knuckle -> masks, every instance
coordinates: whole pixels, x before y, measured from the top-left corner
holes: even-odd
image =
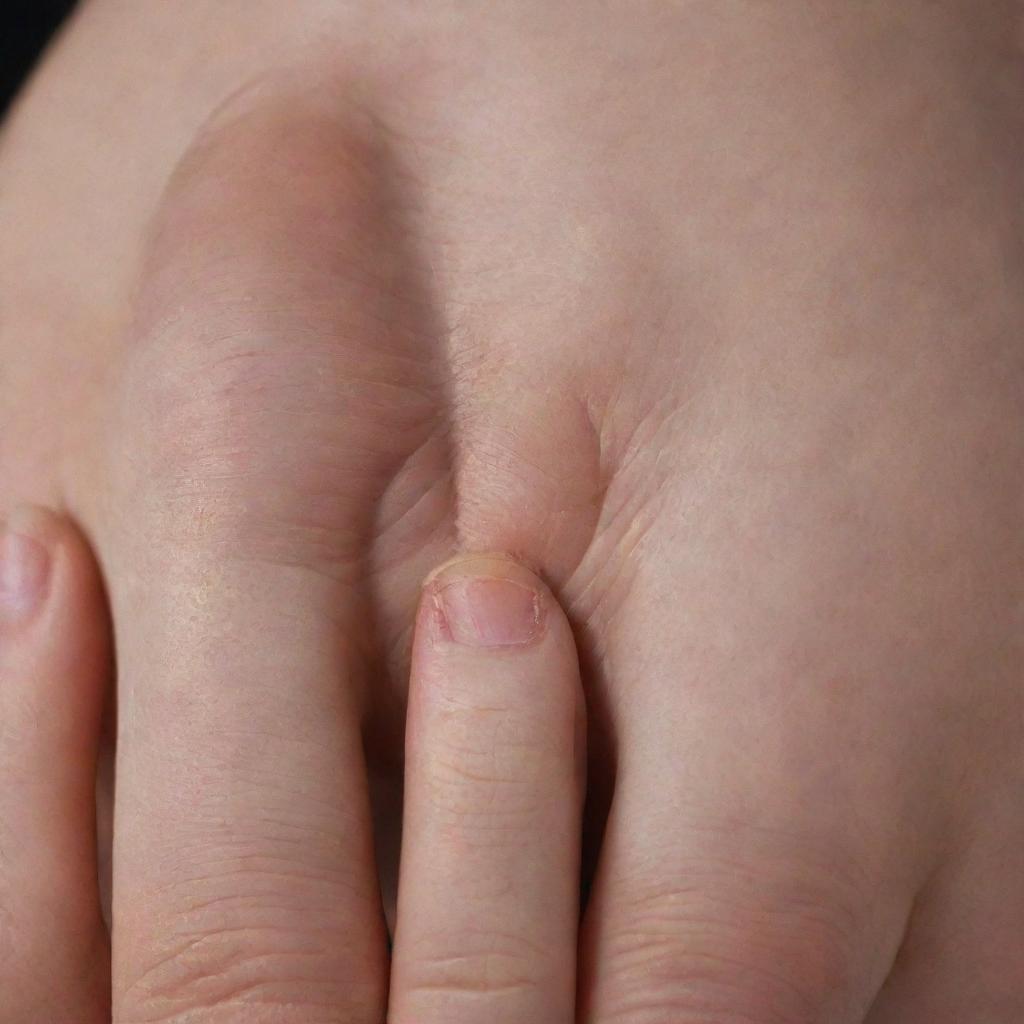
[[[777,901],[751,903],[749,894],[712,893],[699,880],[686,887],[653,889],[632,901],[630,912],[604,936],[603,1018],[611,1024],[703,1021],[710,1018],[731,1024],[818,1024],[846,1006],[855,968],[854,936],[848,913],[827,903],[784,897]]]
[[[143,346],[162,341],[162,326],[178,324],[200,333],[187,340],[200,348],[204,338],[230,332],[232,324],[249,309],[268,327],[279,322],[279,285],[268,289],[279,276],[293,282],[324,283],[330,270],[354,283],[372,272],[353,265],[352,255],[375,250],[382,218],[378,173],[383,156],[379,132],[370,116],[352,103],[351,94],[271,78],[234,93],[201,127],[172,174],[151,231],[144,266],[144,285],[139,296],[136,337]],[[305,294],[310,306],[324,296]]]
[[[338,278],[358,278],[353,258],[362,250],[360,240],[375,224],[372,145],[365,124],[345,114],[344,103],[328,111],[324,103],[304,100],[273,84],[241,91],[216,111],[198,133],[171,178],[149,238],[133,323],[130,382],[143,400],[155,401],[160,422],[185,402],[184,417],[220,427],[272,399],[301,408],[308,397],[299,386],[315,384],[340,340],[323,328],[338,325],[330,299],[338,300]]]
[[[352,529],[368,530],[368,510],[407,456],[434,430],[440,392],[429,373],[434,354],[415,282],[416,272],[399,236],[379,165],[386,161],[371,119],[336,92],[293,88],[275,81],[233,98],[203,128],[172,177],[150,236],[122,378],[121,431],[128,448],[120,464],[124,489],[141,492],[155,518],[215,539],[243,530],[266,538],[294,525],[300,542],[332,556],[340,539],[346,565],[353,555]]]
[[[470,932],[426,936],[418,948],[409,951],[403,966],[402,990],[404,1006],[420,1008],[427,1004],[445,1003],[448,1007],[508,1000],[519,1006],[533,1002],[544,986],[537,966],[548,961],[551,954],[521,936],[493,931],[484,933]]]
[[[656,940],[636,940],[611,971],[607,982],[616,994],[604,1004],[602,1019],[614,1024],[644,1024],[671,1020],[680,1024],[695,1024],[711,1019],[727,1024],[816,1024],[830,1018],[820,1007],[821,992],[814,993],[786,974],[786,965],[766,965],[744,953],[731,954],[677,948],[674,944]]]
[[[378,1021],[383,998],[383,939],[375,930],[375,892],[337,863],[338,848],[297,850],[297,837],[290,826],[274,842],[245,836],[245,829],[225,827],[221,837],[207,832],[178,837],[176,856],[158,849],[164,883],[150,888],[138,903],[123,901],[119,925],[121,944],[115,929],[115,989],[118,1021],[175,1022],[250,1018],[283,1024],[361,1024]],[[168,922],[164,929],[153,929],[153,920]]]
[[[378,1019],[380,1007],[375,986],[339,969],[336,952],[331,948],[327,937],[260,923],[249,925],[239,923],[218,928],[200,929],[174,936],[121,988],[118,1004],[120,1021],[149,1024],[222,1019],[222,1014],[250,1015],[269,1022],[318,1024],[370,1024]]]

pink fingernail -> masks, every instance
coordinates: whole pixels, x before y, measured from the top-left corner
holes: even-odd
[[[520,646],[532,643],[541,635],[543,606],[539,593],[535,589],[508,579],[470,576],[444,583],[436,592],[440,608],[451,639],[460,644],[475,647]]]
[[[16,623],[30,617],[43,603],[48,588],[52,558],[46,547],[36,539],[9,527],[0,538],[0,614],[7,622]]]

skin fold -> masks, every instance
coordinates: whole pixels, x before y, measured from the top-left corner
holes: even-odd
[[[378,874],[391,892],[413,619],[425,575],[456,552],[503,550],[540,574],[565,607],[579,640],[591,738],[578,1016],[589,1024],[715,1021],[764,1024],[1017,1021],[1024,1011],[1022,552],[1022,19],[1018,3],[723,3],[422,5],[297,3],[287,19],[270,3],[152,5],[96,0],[84,6],[4,129],[0,159],[0,499],[60,505],[80,521],[100,560],[112,607],[118,662],[117,820],[114,838],[114,1019],[119,1022],[261,1020],[377,1021],[384,1008],[387,964]]]

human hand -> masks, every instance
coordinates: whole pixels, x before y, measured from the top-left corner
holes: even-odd
[[[425,589],[416,632],[412,669],[400,915],[391,975],[389,1020],[422,1022],[472,1019],[570,1021],[573,1013],[579,885],[579,830],[584,778],[584,712],[574,645],[567,620],[540,580],[505,558],[460,559],[434,574]],[[41,510],[26,508],[8,522],[0,546],[0,806],[3,859],[0,869],[4,948],[0,963],[1,1021],[22,1024],[99,1024],[110,1019],[109,937],[100,913],[93,793],[105,681],[109,678],[109,628],[98,574],[85,544],[66,522]],[[318,980],[292,991],[296,1010],[335,1021],[345,1009],[344,997],[326,1003]],[[259,994],[263,975],[257,965],[251,986],[240,988],[220,1006],[221,1013],[254,1015],[271,1012]],[[162,925],[180,940],[184,922],[176,919]],[[168,936],[139,936],[142,949]],[[264,926],[271,931],[280,925],[269,912]],[[277,1004],[275,1019],[284,1019],[289,1009]],[[306,945],[318,937],[312,926],[304,935]]]
[[[951,3],[870,10],[781,4],[758,12],[680,8],[642,17],[520,6],[521,13],[328,32],[388,141],[402,184],[387,195],[417,211],[409,230],[435,272],[411,331],[432,354],[414,375],[425,383],[426,446],[403,448],[416,432],[384,427],[394,465],[418,451],[402,484],[382,486],[390,529],[374,534],[362,606],[381,629],[366,674],[392,681],[367,699],[373,750],[386,765],[402,703],[401,645],[419,574],[455,547],[512,549],[545,571],[568,601],[587,641],[595,785],[616,792],[586,928],[583,1019],[657,1019],[659,1014],[843,1021],[1018,1019],[1023,897],[1013,855],[1020,832],[1020,690],[1014,667],[1020,587],[1018,380],[1013,344],[1021,318],[1014,201],[1020,136],[1011,13]],[[135,497],[168,467],[139,456],[141,486],[72,485],[115,580],[134,573],[127,533],[166,539],[143,525],[110,529],[97,492]],[[200,451],[178,481],[220,486],[229,511],[266,510]],[[283,431],[253,427],[237,391],[222,411],[271,453]],[[265,278],[223,293],[283,307]],[[338,65],[313,47],[301,55],[307,81]],[[124,628],[132,632],[133,588],[124,584]],[[334,447],[314,430],[304,451]],[[273,153],[247,165],[273,175]],[[340,163],[352,168],[350,123]],[[303,283],[287,306],[305,308]],[[219,307],[232,323],[240,302]]]

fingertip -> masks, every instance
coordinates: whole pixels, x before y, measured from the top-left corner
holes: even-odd
[[[0,539],[0,618],[8,627],[28,622],[41,608],[48,597],[52,572],[54,543],[57,528],[52,515],[43,509],[32,506],[22,506],[15,510],[3,524]]]
[[[451,642],[465,647],[514,649],[533,647],[554,630],[556,640],[571,643],[561,609],[542,578],[526,566],[507,555],[499,553],[474,553],[455,557],[433,571],[424,582],[420,622],[434,640]]]
[[[92,561],[84,542],[70,519],[40,505],[24,504],[15,508],[0,524],[0,614],[10,623],[25,622],[44,607],[52,593],[58,598],[73,599],[83,595],[87,585],[95,582]],[[53,580],[58,573],[70,575],[69,579],[59,581],[66,586],[53,592]]]
[[[0,524],[0,652],[16,678],[34,679],[41,685],[74,685],[74,691],[85,699],[84,677],[99,680],[109,650],[109,625],[99,574],[87,543],[69,518],[43,506],[25,504],[17,507]]]
[[[513,701],[513,706],[544,715],[551,724],[567,717],[573,721],[572,757],[575,763],[578,789],[582,792],[586,757],[586,713],[576,642],[567,614],[541,575],[510,555],[498,552],[460,554],[437,567],[424,581],[414,640],[410,692],[410,722],[415,723],[429,706],[455,700],[467,707],[487,703],[494,697]]]

